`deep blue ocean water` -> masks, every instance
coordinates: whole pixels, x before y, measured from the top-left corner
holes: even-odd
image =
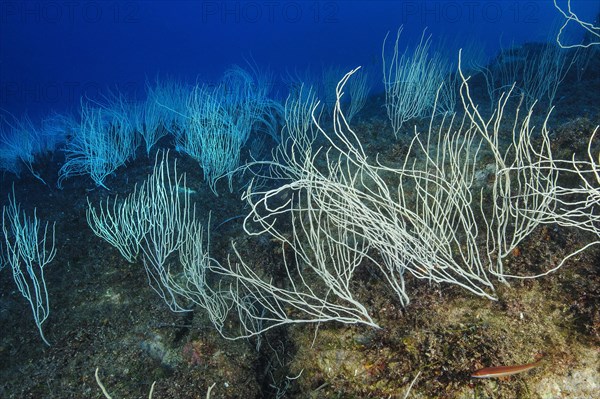
[[[484,47],[487,55],[494,55],[499,49],[534,41],[551,41],[563,19],[550,0],[526,1],[433,1],[429,0],[375,1],[40,1],[17,1],[3,0],[0,4],[0,107],[18,117],[27,112],[32,118],[40,118],[52,111],[60,112],[77,109],[81,95],[93,98],[111,88],[143,96],[146,80],[161,76],[170,76],[193,83],[198,81],[213,82],[232,64],[244,64],[250,57],[261,68],[269,67],[277,78],[295,70],[303,71],[309,68],[316,72],[329,65],[339,65],[349,69],[360,65],[374,68],[373,81],[380,84],[381,46],[386,33],[404,27],[401,47],[415,45],[425,28],[450,56],[456,57],[457,49],[474,40]],[[593,21],[599,11],[597,1],[572,1],[572,8],[582,19]],[[581,40],[583,31],[575,28],[568,31],[575,41]]]

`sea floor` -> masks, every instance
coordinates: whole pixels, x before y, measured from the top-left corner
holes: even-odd
[[[412,302],[404,309],[378,274],[362,269],[356,279],[356,294],[382,329],[332,323],[297,325],[272,330],[258,340],[228,340],[221,337],[201,310],[173,314],[150,287],[141,261],[129,265],[117,250],[94,234],[86,222],[87,201],[96,204],[108,197],[127,195],[151,173],[155,157],[142,155],[105,181],[110,191],[96,187],[88,177],[69,178],[61,191],[55,185],[61,155],[54,155],[36,164],[48,186],[24,172],[20,179],[3,176],[0,198],[5,202],[12,186],[23,209],[30,212],[36,207],[40,220],[56,222],[57,255],[46,271],[51,313],[43,328],[51,347],[44,345],[37,332],[28,305],[15,288],[9,268],[0,271],[0,398],[103,398],[95,373],[114,399],[146,398],[154,381],[153,398],[204,398],[212,385],[211,398],[403,398],[414,381],[408,398],[595,398],[600,387],[600,249],[594,247],[569,261],[563,268],[543,278],[498,283],[497,301],[476,297],[458,288],[406,277]],[[569,85],[550,122],[555,148],[569,159],[571,152],[584,151],[592,129],[600,122],[600,104],[584,97],[598,82],[588,85]],[[592,237],[571,229],[552,225],[539,227],[506,261],[507,269],[528,272],[548,269]],[[205,186],[198,163],[173,151],[170,156],[178,159],[178,170],[187,172],[187,182],[200,219],[207,220],[210,211],[213,226],[248,211],[240,197],[244,185],[237,181],[232,194],[221,184],[218,198]],[[282,267],[279,243],[248,237],[242,229],[242,218],[235,218],[211,231],[211,256],[225,260],[234,240],[249,264],[272,268]],[[393,139],[376,96],[356,123],[367,152],[380,155],[380,160],[393,162],[405,149],[406,141]],[[531,371],[502,379],[472,379],[470,374],[481,367],[526,364],[542,356],[542,363]]]

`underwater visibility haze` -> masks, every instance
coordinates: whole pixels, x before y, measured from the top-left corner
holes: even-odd
[[[600,46],[600,5],[595,1],[320,1],[86,1],[0,0],[0,347],[0,398],[596,398],[600,389]]]

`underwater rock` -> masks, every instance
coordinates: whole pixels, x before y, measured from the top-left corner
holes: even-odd
[[[161,363],[162,366],[171,369],[175,368],[181,361],[181,356],[175,351],[166,347],[161,336],[157,334],[153,334],[150,338],[140,342],[140,348],[149,356],[153,359]]]

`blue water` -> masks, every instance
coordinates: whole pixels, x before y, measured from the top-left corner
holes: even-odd
[[[194,83],[198,79],[205,82],[215,81],[231,64],[244,64],[250,57],[262,68],[270,67],[276,77],[289,71],[311,69],[319,72],[324,66],[339,65],[349,68],[361,65],[380,73],[381,45],[386,33],[404,25],[403,47],[417,42],[425,27],[434,40],[442,40],[448,53],[455,54],[457,48],[474,39],[484,45],[488,55],[495,54],[499,48],[530,41],[549,41],[563,20],[551,1],[228,1],[4,1],[0,2],[0,108],[19,117],[25,113],[34,119],[43,117],[53,110],[60,113],[78,108],[81,96],[95,97],[111,88],[143,97],[146,79],[152,80],[157,76],[171,76]],[[572,1],[573,10],[584,20],[593,21],[599,9],[596,1]],[[577,41],[582,39],[582,30],[573,29],[568,32]],[[373,73],[376,84],[382,80]],[[566,1],[559,1],[560,6],[566,7]]]

